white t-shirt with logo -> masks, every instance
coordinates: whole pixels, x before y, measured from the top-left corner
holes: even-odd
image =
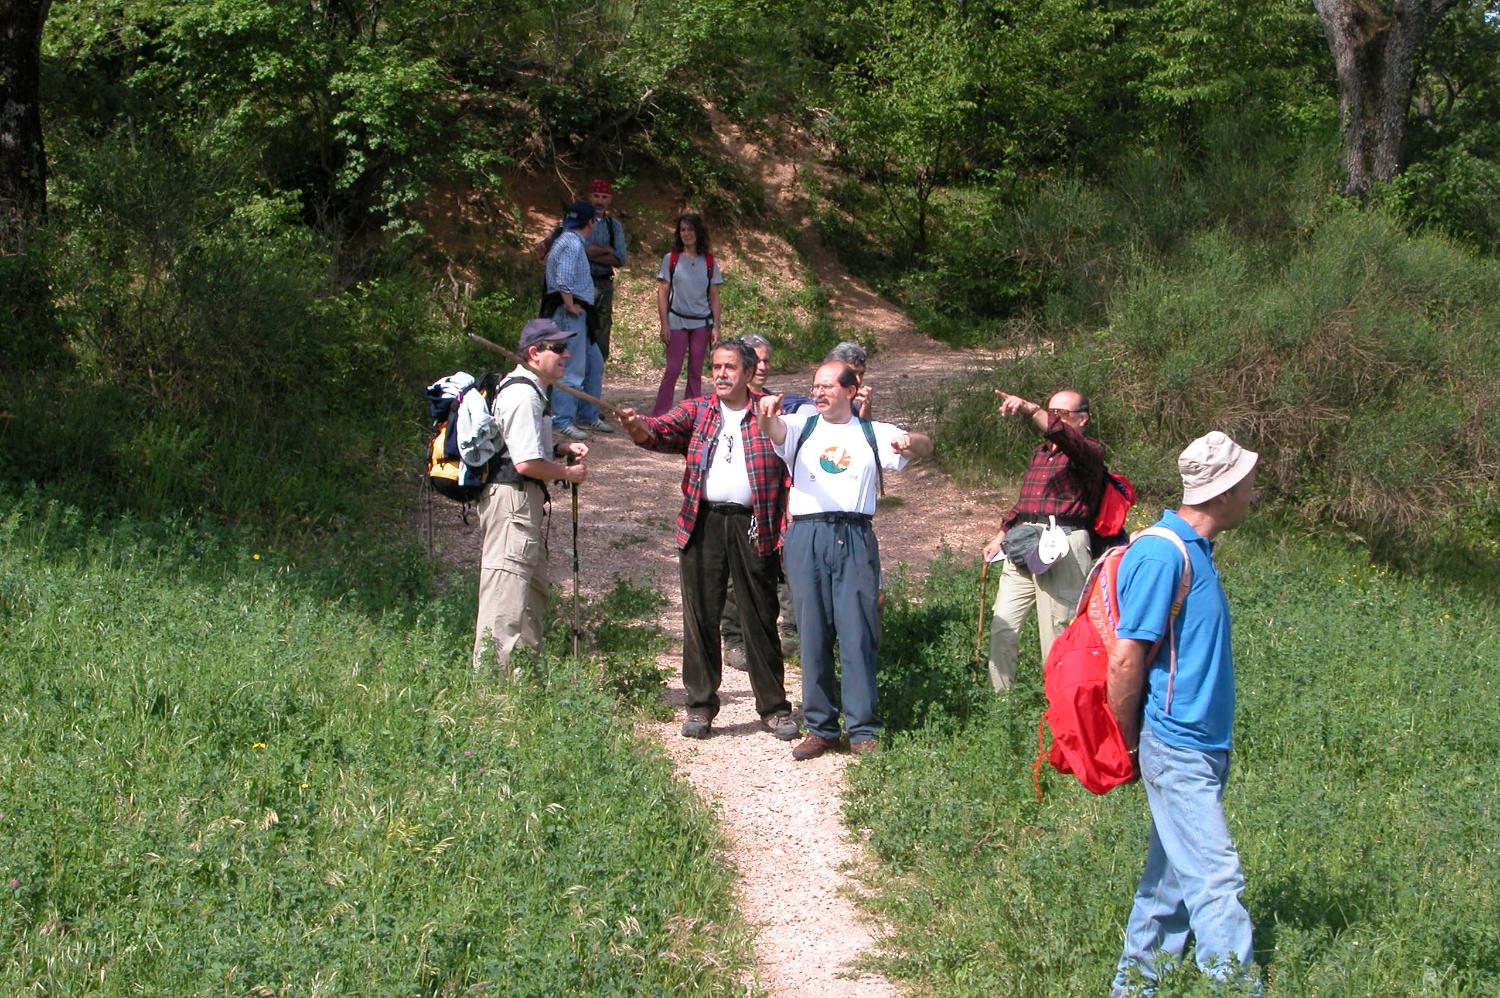
[[[721,428],[715,449],[706,472],[703,495],[707,502],[735,503],[747,506],[752,506],[752,495],[748,469],[745,458],[742,434],[744,420],[754,418],[747,409],[733,410],[720,400]]]
[[[809,415],[794,414],[780,416],[787,429],[786,440],[775,450],[792,468],[792,487],[788,503],[791,516],[830,512],[875,513],[879,480],[875,464],[876,458],[857,416],[839,425],[820,418],[806,442],[798,449],[793,467],[793,453]],[[889,472],[906,468],[908,456],[894,451],[891,444],[907,432],[892,424],[876,421],[870,424],[874,431],[881,466]]]

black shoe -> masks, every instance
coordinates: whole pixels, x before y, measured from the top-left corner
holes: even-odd
[[[711,731],[711,718],[707,711],[694,709],[688,711],[681,729],[683,737],[702,740],[709,738]]]
[[[792,741],[797,737],[800,727],[790,711],[780,711],[767,716],[761,719],[760,726],[778,739],[784,741]]]

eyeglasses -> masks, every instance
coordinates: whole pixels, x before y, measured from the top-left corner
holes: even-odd
[[[561,354],[567,351],[568,347],[566,341],[555,341],[539,344],[539,349],[557,354]]]
[[[1089,412],[1088,408],[1083,408],[1075,410],[1049,407],[1047,410],[1048,413],[1054,416],[1060,417],[1071,414],[1086,414]]]
[[[736,436],[725,436],[725,442],[726,446],[724,460],[726,464],[733,462],[733,457],[734,447]]]

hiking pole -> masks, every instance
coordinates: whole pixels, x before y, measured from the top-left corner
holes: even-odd
[[[553,388],[600,407],[618,418],[619,410],[616,406],[599,398],[572,387],[559,381],[552,384]],[[470,339],[515,361],[527,370],[535,374],[539,373],[533,368],[516,352],[492,342],[474,333],[466,333]]]
[[[579,517],[579,496],[577,483],[570,483],[572,523],[572,553],[573,595],[572,620],[573,654],[575,674],[579,666],[580,650],[579,592],[580,586],[580,565],[578,539]],[[573,465],[578,460],[574,454],[568,454],[567,465]]]
[[[976,635],[975,658],[978,659],[981,653],[981,647],[984,631],[986,603],[986,584],[990,563],[988,558],[983,559],[980,578],[980,591],[978,617],[978,625]]]

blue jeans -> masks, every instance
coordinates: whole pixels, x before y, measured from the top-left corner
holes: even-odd
[[[602,388],[603,357],[597,345],[588,341],[585,315],[571,316],[561,306],[552,317],[559,328],[572,334],[568,342],[570,357],[561,383],[598,397]],[[582,401],[565,392],[553,390],[552,395],[553,425],[558,429],[572,424],[591,425],[599,420],[599,408],[592,403]]]
[[[1152,816],[1147,859],[1126,927],[1125,943],[1111,990],[1114,996],[1133,994],[1131,969],[1139,971],[1143,994],[1152,994],[1159,975],[1157,957],[1181,958],[1191,932],[1196,938],[1196,963],[1204,973],[1226,982],[1247,971],[1253,958],[1251,921],[1239,898],[1245,886],[1241,866],[1225,820],[1222,801],[1229,770],[1228,752],[1207,752],[1167,745],[1146,725],[1140,736],[1139,765]]]
[[[881,731],[876,709],[876,661],[879,644],[878,600],[880,577],[878,546],[873,528],[869,524],[794,521],[786,536],[783,558],[784,569],[791,591],[801,645],[804,717],[808,731],[830,740],[839,738],[839,707],[841,702],[850,742],[875,739]],[[835,636],[839,647],[841,677],[836,689],[832,654]]]

